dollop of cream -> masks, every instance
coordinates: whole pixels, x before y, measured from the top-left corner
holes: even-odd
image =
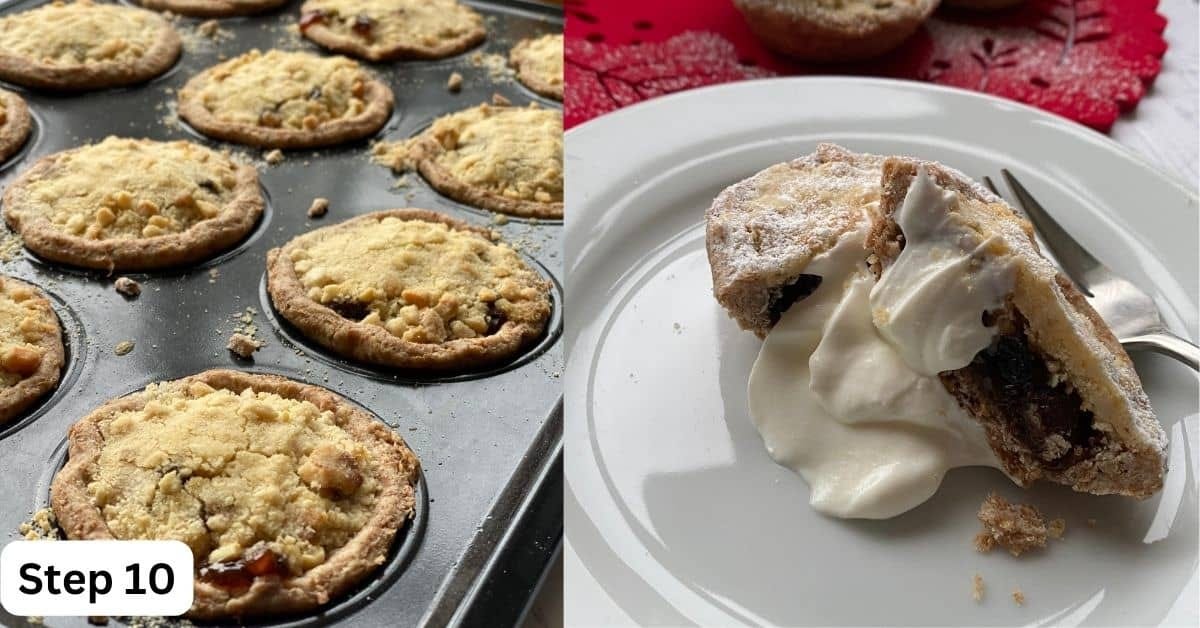
[[[897,217],[907,239],[905,250],[877,283],[866,265],[865,241],[874,208],[866,209],[858,229],[843,236],[833,248],[814,258],[805,272],[823,277],[817,289],[797,306],[789,309],[767,336],[751,372],[748,390],[751,416],[773,460],[801,474],[810,486],[810,504],[821,513],[848,518],[889,518],[916,507],[934,494],[947,470],[959,466],[999,466],[982,429],[944,388],[936,373],[962,367],[991,342],[993,331],[982,324],[982,312],[997,306],[1011,288],[1012,268],[981,254],[989,247],[947,211],[957,200],[936,186],[922,169]]]
[[[991,343],[994,331],[983,324],[982,313],[1000,307],[1015,282],[1014,264],[988,253],[998,247],[1000,240],[995,236],[984,238],[964,223],[953,209],[958,202],[956,192],[940,189],[922,166],[918,171],[895,218],[905,237],[905,247],[871,291],[870,304],[875,326],[883,337],[900,351],[908,365],[927,376],[958,369],[970,363],[976,354]]]

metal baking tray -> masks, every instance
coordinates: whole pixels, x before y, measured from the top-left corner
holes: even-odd
[[[504,220],[441,196],[414,172],[400,188],[393,173],[369,161],[371,140],[409,138],[440,115],[488,101],[497,92],[518,105],[534,101],[548,107],[560,107],[472,58],[474,51],[504,56],[519,39],[562,30],[562,9],[533,1],[467,2],[486,16],[489,39],[479,47],[449,59],[368,65],[395,91],[396,109],[386,127],[370,140],[327,149],[285,152],[284,162],[268,167],[259,150],[210,141],[174,117],[174,94],[190,76],[220,61],[254,48],[321,50],[298,35],[299,0],[261,16],[222,20],[216,40],[197,34],[198,19],[179,18],[176,23],[186,43],[182,58],[168,73],[141,86],[75,95],[46,94],[6,84],[28,101],[36,128],[22,151],[0,167],[0,186],[6,185],[39,157],[111,135],[191,140],[243,154],[256,162],[267,206],[263,219],[241,245],[203,264],[164,272],[128,274],[142,284],[141,296],[130,301],[113,290],[113,276],[46,263],[22,250],[0,265],[0,272],[38,284],[50,297],[63,324],[68,356],[60,386],[29,412],[0,429],[0,545],[18,538],[17,528],[34,510],[47,506],[49,481],[64,461],[68,426],[106,400],[136,391],[153,381],[171,379],[218,367],[277,374],[329,388],[376,414],[405,438],[424,465],[416,516],[397,537],[390,561],[356,591],[315,613],[264,624],[306,626],[512,625],[520,619],[562,537],[561,390],[562,351],[561,221]],[[487,371],[444,377],[375,369],[345,362],[307,341],[273,313],[265,291],[265,253],[299,234],[367,212],[396,207],[425,207],[493,228],[554,283],[554,313],[545,337],[512,363]],[[249,361],[234,358],[224,346],[249,309],[264,347]],[[315,196],[330,199],[329,214],[310,220],[305,213]],[[41,1],[0,2],[2,13],[31,9]],[[45,618],[46,626],[85,626],[85,618]],[[461,93],[451,93],[445,85],[452,71],[465,77]],[[27,620],[0,611],[0,625],[23,626]],[[118,357],[113,347],[125,339],[136,343],[132,353]]]

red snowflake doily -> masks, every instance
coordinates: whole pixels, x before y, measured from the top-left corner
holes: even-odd
[[[833,67],[798,64],[772,54],[754,39],[730,0],[567,0],[565,122],[569,127],[612,110],[662,94],[703,85],[779,74],[844,73],[915,79],[991,93],[1043,108],[1106,132],[1121,112],[1133,109],[1160,70],[1166,44],[1161,36],[1167,21],[1156,12],[1157,0],[1029,0],[1014,9],[993,14],[941,9],[906,44],[881,58],[858,64]]]

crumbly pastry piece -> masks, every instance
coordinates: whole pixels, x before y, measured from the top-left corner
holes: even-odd
[[[762,43],[776,52],[802,60],[818,62],[846,62],[878,56],[896,47],[911,36],[937,7],[939,0],[733,0],[751,29]]]
[[[477,367],[507,360],[543,333],[551,312],[549,285],[509,246],[493,242],[488,231],[438,213],[419,209],[395,209],[369,214],[301,235],[282,247],[268,252],[268,290],[273,304],[280,314],[310,338],[340,354],[356,360],[393,367],[441,370]]]
[[[1036,507],[1024,504],[1012,504],[994,492],[985,499],[977,515],[984,528],[974,539],[974,545],[979,553],[988,553],[997,546],[1006,549],[1015,557],[1032,550],[1045,548],[1049,532],[1045,521]]]
[[[183,379],[149,385],[144,391],[108,402],[72,426],[69,436],[69,459],[51,486],[51,506],[69,539],[173,539],[187,543],[196,559],[195,599],[187,615],[194,620],[289,614],[314,609],[344,593],[383,564],[396,533],[413,514],[420,464],[402,439],[376,418],[325,389],[279,377],[215,369]]]
[[[1074,285],[1040,254],[1033,238],[1033,227],[1012,208],[959,173],[939,165],[894,157],[884,162],[880,208],[883,215],[868,237],[868,245],[877,259],[876,271],[885,273],[904,246],[904,237],[893,216],[903,203],[919,167],[925,168],[939,188],[957,193],[950,210],[964,224],[989,241],[986,257],[1014,265],[1014,288],[998,311],[982,313],[986,325],[996,328],[993,340],[967,367],[939,374],[946,389],[984,426],[989,441],[1007,475],[1024,487],[1040,477],[1086,492],[1146,497],[1161,489],[1166,466],[1166,438],[1128,356],[1111,331]]]
[[[263,12],[286,4],[287,0],[138,0],[144,8],[162,11],[168,11],[175,14],[197,17],[224,17],[249,15]]]
[[[28,283],[9,277],[0,275],[0,425],[10,421],[56,386],[59,382],[65,354],[60,323],[50,303],[41,291]]]
[[[340,56],[324,57],[305,52],[251,51],[207,69],[191,79],[179,92],[179,115],[203,133],[215,138],[266,148],[304,148],[333,145],[366,137],[376,132],[386,123],[393,106],[393,94],[387,86],[374,78],[355,61]]]
[[[235,333],[230,336],[226,347],[229,351],[242,358],[247,359],[251,357],[259,349],[265,344],[255,339],[251,336],[241,333]]]
[[[141,270],[185,264],[201,260],[235,245],[254,227],[264,207],[255,169],[200,145],[185,141],[160,142],[151,140],[110,137],[98,143],[53,154],[39,160],[10,185],[4,196],[4,217],[11,228],[20,233],[27,248],[46,259],[80,266],[110,270]]]
[[[486,35],[483,18],[479,13],[455,0],[307,0],[301,7],[300,31],[304,36],[330,50],[377,62],[404,58],[417,59],[436,59],[460,53],[482,42]]]
[[[0,18],[0,79],[31,87],[66,90],[85,90],[127,85],[143,82],[161,74],[171,67],[181,52],[181,38],[164,18],[151,11],[121,5],[94,3],[89,0],[79,0],[71,3],[55,2]]]
[[[714,295],[741,327],[763,337],[793,303],[809,295],[819,284],[820,278],[803,272],[812,258],[832,247],[842,235],[858,227],[864,207],[878,203],[881,156],[858,154],[832,144],[821,144],[813,154],[768,168],[723,190],[716,198],[706,214],[706,244],[713,280]]]
[[[563,35],[558,33],[544,35],[541,37],[522,40],[510,51],[510,63],[515,68],[518,80],[535,92],[546,97],[561,101],[563,97]]]
[[[524,108],[483,105],[440,117],[419,137],[408,143],[405,155],[392,165],[395,170],[403,169],[402,162],[411,161],[434,188],[458,201],[485,209],[519,216],[557,219],[563,216],[563,133],[561,112],[532,105]]]
[[[0,161],[6,160],[13,156],[26,142],[32,130],[32,121],[26,104],[23,98],[16,94],[7,90],[0,89]]]

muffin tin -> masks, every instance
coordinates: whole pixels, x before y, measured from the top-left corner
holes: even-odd
[[[175,91],[198,71],[255,47],[324,51],[298,35],[299,0],[262,16],[222,19],[216,39],[197,32],[201,19],[176,19],[186,45],[182,58],[167,74],[138,87],[68,95],[39,92],[5,84],[28,101],[35,127],[25,148],[0,167],[0,185],[6,185],[39,157],[112,135],[161,139],[188,139],[244,155],[257,165],[267,207],[259,224],[238,247],[196,266],[160,272],[127,274],[142,284],[141,296],[128,300],[113,289],[114,276],[45,262],[22,249],[0,264],[0,272],[35,283],[48,294],[63,324],[67,358],[60,386],[25,415],[0,428],[0,528],[10,534],[0,544],[20,538],[16,530],[36,510],[47,506],[49,483],[66,458],[65,436],[70,425],[106,400],[140,390],[146,384],[220,367],[281,375],[331,389],[376,415],[405,438],[424,465],[415,517],[397,537],[390,560],[355,591],[314,614],[258,623],[265,625],[505,625],[518,621],[561,537],[561,387],[562,353],[561,222],[508,218],[460,204],[437,193],[417,173],[409,173],[398,188],[396,175],[370,161],[370,142],[410,138],[440,115],[479,104],[499,93],[517,105],[533,102],[558,109],[559,103],[539,97],[508,74],[472,60],[475,52],[505,57],[518,40],[562,29],[561,9],[531,1],[468,2],[486,17],[488,40],[476,49],[444,60],[365,64],[394,89],[397,107],[385,128],[370,140],[319,150],[285,151],[282,164],[266,165],[261,150],[210,141],[174,115]],[[396,371],[349,363],[308,341],[273,312],[265,290],[265,252],[307,231],[376,210],[398,207],[424,207],[493,228],[553,284],[554,313],[545,336],[513,361],[489,370],[448,375]],[[249,361],[234,357],[224,346],[248,315],[264,345]],[[310,220],[305,212],[315,197],[330,199],[329,213]],[[85,618],[46,618],[49,626],[85,626]],[[451,93],[445,85],[452,71],[465,77],[461,92]],[[2,3],[3,13],[30,9],[40,1]],[[128,339],[136,344],[131,354],[116,356],[113,347]],[[0,625],[21,626],[26,621],[0,611]]]

